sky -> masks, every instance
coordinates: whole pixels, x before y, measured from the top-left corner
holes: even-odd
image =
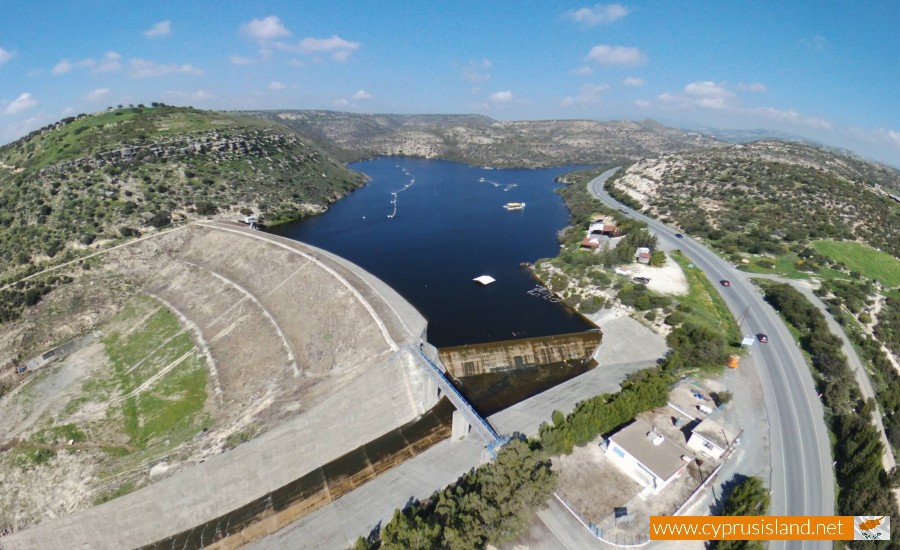
[[[606,3],[458,0],[451,2],[340,0],[241,1],[3,0],[0,18],[0,144],[64,117],[103,110],[110,106],[157,102],[211,109],[323,109],[369,113],[478,113],[500,120],[582,119],[609,120],[650,118],[677,128],[774,129],[843,148],[900,168],[900,3],[894,0],[731,2],[709,0]]]

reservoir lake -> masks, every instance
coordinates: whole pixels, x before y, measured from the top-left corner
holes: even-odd
[[[562,185],[554,181],[558,175],[587,167],[565,167],[531,170],[485,169],[452,162],[405,158],[381,158],[349,165],[372,179],[363,187],[334,203],[325,214],[271,228],[270,232],[317,246],[354,262],[391,286],[421,312],[428,322],[428,341],[437,347],[443,347],[584,331],[595,327],[585,318],[541,292],[529,269],[519,264],[557,255],[559,247],[555,234],[566,226],[568,213],[560,196],[553,191]],[[486,274],[497,280],[488,286],[480,286],[471,279]],[[525,202],[524,210],[508,211],[502,207],[508,202]]]

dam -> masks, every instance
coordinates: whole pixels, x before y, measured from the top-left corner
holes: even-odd
[[[224,451],[216,446],[188,463],[173,466],[170,471],[113,500],[23,529],[0,539],[2,550],[66,547],[117,548],[156,548],[216,544],[227,549],[272,532],[330,502],[451,434],[450,417],[454,415],[435,379],[421,365],[425,354],[438,364],[439,351],[425,343],[427,323],[414,307],[381,281],[343,259],[309,245],[225,223],[201,223],[109,253],[102,269],[140,285],[142,293],[176,314],[205,357],[210,372],[208,412],[215,421],[196,438],[213,443],[248,419],[261,427],[259,436]],[[505,354],[513,360],[505,367],[476,354],[453,352],[451,364],[477,362],[483,372],[515,366],[519,356],[523,365],[569,356],[551,354],[548,342],[536,341],[529,354],[523,340]],[[600,340],[596,332],[579,343],[567,340],[566,353],[588,350],[589,342]],[[471,423],[454,418],[456,437],[464,437]]]

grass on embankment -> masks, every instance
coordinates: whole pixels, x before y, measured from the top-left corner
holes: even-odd
[[[196,434],[203,419],[199,418],[206,400],[207,373],[202,356],[197,352],[189,334],[181,328],[175,315],[166,308],[160,308],[143,322],[140,328],[130,333],[114,332],[105,338],[106,350],[112,364],[120,395],[126,396],[121,407],[123,430],[128,436],[131,444],[142,450],[152,447],[171,448]],[[137,317],[145,308],[138,307],[133,309],[126,308],[123,314]],[[148,387],[139,390],[141,386],[165,369],[170,369]],[[154,307],[155,302],[143,298],[144,306]]]
[[[870,279],[876,279],[889,288],[900,286],[900,260],[886,253],[860,243],[848,241],[818,240],[811,243],[817,252],[845,265],[852,271],[856,271]]]
[[[740,343],[742,336],[734,318],[711,281],[697,267],[689,267],[691,262],[678,250],[672,252],[670,256],[679,264],[687,279],[689,287],[689,293],[684,296],[678,296],[678,301],[691,307],[691,311],[687,315],[688,321],[707,327],[725,336],[730,344]]]

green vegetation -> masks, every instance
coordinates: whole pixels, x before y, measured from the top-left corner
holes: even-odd
[[[887,287],[900,287],[900,259],[889,254],[860,243],[848,241],[819,240],[811,243],[815,250],[831,259],[844,265],[853,272],[857,272],[871,280],[877,280]]]
[[[592,170],[569,173],[559,178],[566,186],[558,190],[570,212],[569,226],[560,233],[561,250],[557,256],[551,259],[538,260],[534,272],[548,288],[563,298],[566,304],[584,314],[595,313],[607,304],[605,299],[588,289],[595,288],[608,288],[614,283],[614,277],[608,270],[618,265],[632,262],[635,248],[645,246],[653,249],[658,246],[656,237],[648,231],[645,223],[619,215],[615,220],[624,237],[616,248],[595,253],[580,248],[587,227],[595,214],[617,215],[618,212],[605,206],[588,192],[586,183],[603,172],[603,167]],[[641,312],[667,307],[671,304],[671,298],[650,292],[644,285],[617,282],[618,298],[625,305],[633,306]],[[665,255],[659,251],[654,253],[651,263],[660,266],[665,260]]]
[[[731,492],[725,501],[722,516],[762,516],[767,515],[770,501],[769,494],[763,483],[762,479],[758,477],[750,477],[742,480]],[[710,550],[763,550],[765,546],[762,541],[718,540],[710,542]]]
[[[557,476],[550,468],[550,461],[539,447],[522,440],[513,440],[499,451],[496,459],[460,477],[456,482],[424,501],[415,501],[403,510],[397,510],[391,520],[369,539],[360,538],[355,547],[359,549],[378,548],[394,550],[442,548],[466,550],[510,541],[526,528],[536,510],[543,507],[556,485]]]
[[[300,218],[331,202],[362,184],[362,177],[337,163],[287,128],[271,122],[232,115],[156,104],[152,107],[123,108],[99,114],[67,118],[0,148],[0,163],[10,168],[0,168],[0,256],[6,260],[0,270],[0,286],[54,264],[76,258],[91,250],[157,229],[212,215],[250,210],[270,224]]]
[[[607,433],[634,418],[638,413],[665,405],[672,380],[671,376],[665,371],[655,368],[651,368],[632,374],[623,382],[621,392],[614,394],[603,394],[578,403],[573,411],[565,417],[560,411],[553,412],[553,424],[543,423],[539,428],[541,446],[550,454],[570,454],[576,445],[582,446],[594,439],[597,435]]]
[[[840,339],[830,333],[823,315],[798,292],[788,285],[779,283],[764,283],[765,297],[800,334],[800,344],[809,355],[817,377],[817,384],[826,409],[826,420],[831,429],[838,488],[837,511],[839,515],[865,515],[867,510],[889,510],[892,517],[898,514],[897,504],[891,491],[892,482],[897,479],[895,472],[885,473],[881,463],[883,447],[878,431],[872,424],[871,416],[875,403],[871,400],[863,402],[851,371],[842,352]],[[900,534],[892,534],[891,544],[896,545],[900,539]]]
[[[118,392],[125,397],[121,409],[125,431],[132,445],[143,450],[153,445],[171,448],[197,433],[205,419],[201,414],[206,401],[207,372],[203,358],[197,354],[189,334],[182,330],[176,317],[168,309],[160,308],[148,318],[141,329],[126,335],[115,332],[103,339],[117,378]],[[147,388],[147,383],[165,370],[165,375],[155,380]]]
[[[900,171],[857,158],[802,145],[777,142],[760,142],[737,146],[668,156],[642,175],[659,182],[649,200],[648,206],[656,216],[679,227],[682,231],[707,242],[735,263],[750,255],[765,255],[747,267],[752,271],[771,272],[767,265],[774,261],[775,271],[793,277],[806,277],[808,273],[827,278],[846,277],[850,271],[872,274],[872,278],[888,277],[895,282],[900,278],[896,257],[900,257],[900,207],[883,194],[883,189],[900,189]],[[621,176],[608,182],[611,194],[621,200],[631,198],[622,190]],[[866,246],[848,241],[857,241],[887,253],[871,255],[865,253]],[[641,207],[632,201],[628,203],[635,208]]]
[[[58,276],[53,275],[45,277],[38,277],[25,281],[20,281],[8,288],[0,290],[0,323],[17,319],[26,308],[37,304],[47,294],[59,285],[71,282],[72,278],[65,276]]]
[[[685,296],[679,296],[680,310],[685,313],[685,319],[689,322],[708,328],[720,334],[730,342],[735,343],[741,341],[741,333],[731,313],[709,279],[698,269],[694,267],[689,267],[690,261],[679,251],[673,251],[671,257],[679,264],[687,279],[689,287],[689,293]]]
[[[885,304],[882,310],[878,315],[878,323],[874,328],[874,334],[891,350],[896,354],[900,356],[900,298],[896,298],[892,296],[888,296],[885,300]]]

